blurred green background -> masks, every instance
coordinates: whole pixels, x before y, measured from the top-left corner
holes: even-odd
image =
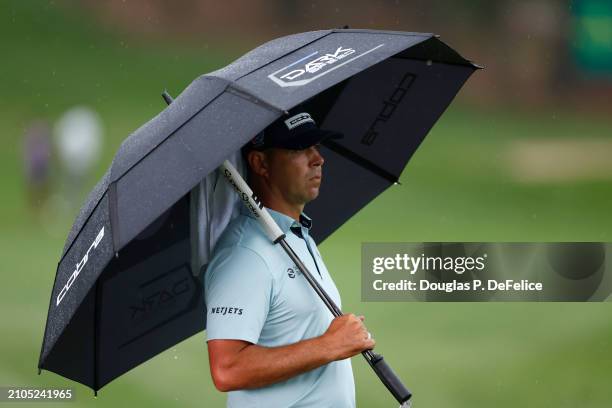
[[[0,8],[0,133],[0,179],[2,186],[0,214],[1,294],[0,386],[74,387],[77,400],[68,406],[116,406],[213,407],[225,405],[225,395],[213,389],[203,332],[138,367],[103,388],[95,400],[91,390],[46,371],[37,376],[37,365],[53,278],[65,238],[82,200],[107,168],[122,140],[165,107],[159,93],[166,87],[175,96],[199,75],[220,68],[266,40],[296,32],[340,26],[434,32],[465,56],[488,67],[473,76],[415,154],[401,177],[402,185],[392,187],[319,247],[342,295],[344,312],[362,313],[383,354],[413,392],[415,407],[608,407],[612,402],[612,303],[361,303],[359,281],[361,241],[610,241],[612,237],[612,66],[611,12],[607,1],[457,2],[444,1],[304,2],[290,1],[216,2],[196,1],[80,1],[4,0]],[[24,169],[24,136],[34,121],[46,121],[51,129],[66,110],[83,104],[95,110],[101,119],[104,138],[100,157],[73,197],[53,148],[47,186],[34,192]],[[360,356],[353,359],[359,407],[395,406],[394,401]]]

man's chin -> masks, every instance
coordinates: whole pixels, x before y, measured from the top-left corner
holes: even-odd
[[[316,191],[311,191],[311,192],[306,198],[305,202],[307,203],[317,198],[319,194],[319,190],[317,187]]]

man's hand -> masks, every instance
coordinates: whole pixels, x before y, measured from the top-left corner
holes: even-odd
[[[370,338],[367,330],[363,322],[365,316],[356,316],[353,314],[347,314],[335,318],[331,323],[326,332],[321,336],[324,340],[331,354],[332,360],[342,360],[353,356],[363,351],[375,348],[375,343],[374,339]]]

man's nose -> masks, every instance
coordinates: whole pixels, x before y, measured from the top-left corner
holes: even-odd
[[[324,162],[324,159],[320,152],[320,146],[318,145],[314,145],[316,146],[311,146],[309,149],[311,157],[310,156],[310,161],[312,165],[317,165],[322,166]]]

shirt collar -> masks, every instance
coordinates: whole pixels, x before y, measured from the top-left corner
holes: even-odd
[[[271,209],[267,207],[263,207],[268,211],[270,215],[278,225],[282,232],[286,234],[292,226],[301,226],[305,228],[306,232],[312,227],[312,219],[303,212],[300,215],[299,219],[299,223],[291,217],[285,214]],[[240,211],[241,213],[255,219],[255,216],[251,212],[245,205],[241,204],[240,207],[241,207]]]

